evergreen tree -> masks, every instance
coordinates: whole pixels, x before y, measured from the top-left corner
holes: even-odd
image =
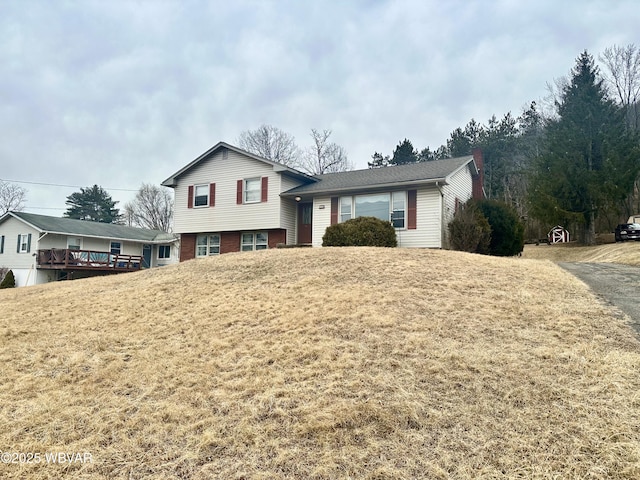
[[[81,188],[80,192],[75,192],[68,196],[65,203],[69,206],[64,214],[65,217],[104,223],[121,223],[121,216],[118,209],[114,207],[118,202],[112,200],[111,196],[100,186],[94,185],[93,187]]]
[[[414,148],[411,142],[406,138],[398,144],[395,149],[392,157],[391,164],[396,165],[402,165],[416,163],[418,159],[417,152]]]
[[[600,210],[612,202],[619,201],[630,193],[639,169],[637,144],[625,128],[624,111],[609,99],[592,57],[585,51],[579,57],[571,73],[571,80],[563,87],[556,106],[558,117],[548,123],[545,146],[533,173],[529,190],[532,214],[538,218],[549,223],[574,224],[580,227],[580,239],[586,244],[595,244],[595,221]]]

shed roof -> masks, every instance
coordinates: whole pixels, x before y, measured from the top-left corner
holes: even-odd
[[[52,233],[81,236],[154,243],[169,243],[176,240],[175,235],[161,231],[120,225],[41,215],[29,213],[11,211],[0,217],[0,223],[10,216],[18,219],[31,226],[42,233]]]

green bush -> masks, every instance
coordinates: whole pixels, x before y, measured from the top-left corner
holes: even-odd
[[[471,200],[459,208],[455,215],[453,220],[448,225],[450,235],[449,239],[451,248],[455,250],[463,251],[473,253],[480,253],[485,254],[489,253],[489,248],[491,236],[491,228],[487,219],[478,208],[476,204]]]
[[[332,225],[327,228],[323,237],[323,246],[367,246],[390,247],[396,247],[397,243],[396,232],[390,222],[386,222],[374,217],[359,217],[345,222]]]
[[[524,245],[524,226],[519,217],[515,209],[502,201],[484,199],[475,202],[478,208],[486,218],[491,228],[491,240],[489,246],[489,254],[497,256],[512,256],[522,252]]]
[[[16,286],[15,283],[15,278],[13,273],[12,270],[9,270],[0,284],[0,289],[10,288],[14,288]]]

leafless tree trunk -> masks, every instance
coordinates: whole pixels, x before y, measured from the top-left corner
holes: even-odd
[[[289,166],[294,167],[297,165],[300,155],[300,150],[295,142],[295,138],[289,134],[271,125],[263,125],[255,130],[248,130],[241,133],[237,144],[243,149],[267,159]]]
[[[12,183],[0,180],[0,215],[4,215],[7,211],[19,211],[23,209],[26,198],[27,190],[19,186]]]
[[[353,168],[347,157],[347,154],[343,147],[328,141],[332,130],[327,130],[319,131],[315,129],[311,129],[311,136],[313,140],[313,145],[306,151],[302,161],[299,166],[303,170],[311,174],[320,174],[347,171]]]
[[[640,121],[638,109],[638,104],[640,101],[640,50],[634,44],[630,44],[625,47],[615,46],[605,49],[604,53],[599,56],[600,61],[603,63],[606,69],[604,76],[620,103],[627,110],[627,119],[629,127],[635,130],[640,129]]]
[[[172,227],[173,213],[174,202],[171,193],[165,188],[143,183],[132,202],[127,202],[124,207],[124,215],[126,224],[139,227],[170,232]]]

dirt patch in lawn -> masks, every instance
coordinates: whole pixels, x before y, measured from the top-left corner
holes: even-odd
[[[133,274],[0,291],[0,363],[3,367],[0,388],[0,448],[4,452],[89,452],[92,462],[0,464],[2,478],[226,478],[640,478],[640,346],[625,323],[597,301],[584,284],[549,261],[504,259],[446,251],[360,248],[323,248],[231,254]]]

